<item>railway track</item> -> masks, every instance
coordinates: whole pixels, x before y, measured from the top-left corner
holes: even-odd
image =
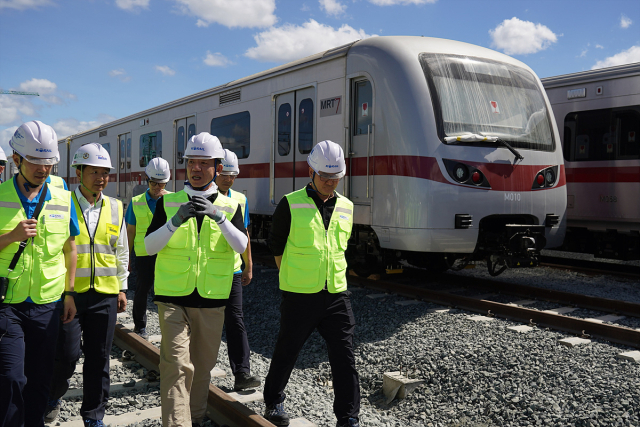
[[[606,274],[640,280],[640,266],[634,265],[579,259],[555,256],[541,256],[540,265],[555,268],[565,269],[590,274]]]

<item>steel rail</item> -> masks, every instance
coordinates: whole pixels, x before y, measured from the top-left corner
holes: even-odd
[[[588,260],[549,256],[542,256],[540,260],[540,265],[553,268],[566,269],[592,274],[606,274],[635,279],[640,279],[640,267],[635,265],[619,264]]]
[[[219,425],[227,425],[230,427],[275,427],[274,425],[212,384],[210,384],[207,401],[208,405],[207,415]],[[122,325],[118,324],[115,329],[114,342],[119,348],[132,352],[136,357],[136,361],[150,370],[159,370],[160,354],[159,349],[133,332]]]
[[[458,276],[446,273],[447,283],[476,287],[484,287],[511,295],[560,303],[582,308],[625,315],[632,317],[640,317],[640,304],[617,300],[590,296],[585,295],[530,286],[474,277],[472,279],[465,276]]]
[[[640,349],[640,331],[622,327],[598,323],[556,314],[484,300],[456,295],[449,293],[418,288],[413,286],[381,281],[374,281],[354,276],[348,276],[348,281],[364,287],[389,293],[393,293],[403,296],[436,303],[441,305],[454,307],[483,314],[490,314],[494,316],[529,324],[560,330],[581,336],[590,336]]]

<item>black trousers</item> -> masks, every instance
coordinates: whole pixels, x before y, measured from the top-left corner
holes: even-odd
[[[250,351],[246,329],[244,324],[242,307],[243,289],[241,281],[241,274],[234,274],[230,295],[225,310],[225,326],[230,366],[234,376],[240,373],[250,373]]]
[[[103,419],[109,395],[110,381],[109,362],[117,316],[117,295],[111,294],[102,294],[92,289],[77,295],[75,299],[77,314],[73,321],[65,325],[59,338],[56,356],[56,373],[52,382],[50,399],[57,399],[63,396],[68,388],[68,381],[74,373],[75,366],[80,356],[80,347],[84,353],[83,380],[83,400],[80,412],[83,419]]]
[[[44,426],[44,417],[54,361],[53,353],[55,347],[63,304],[59,301],[48,304],[38,304],[26,302],[15,304],[0,304],[0,426],[23,427]]]
[[[153,288],[155,273],[155,266],[157,255],[151,256],[136,256],[135,260],[136,282],[136,287],[134,296],[132,314],[136,331],[146,327],[147,319],[147,299],[149,291]]]
[[[359,380],[355,365],[355,359],[353,349],[353,335],[355,327],[355,321],[348,292],[332,294],[325,290],[313,294],[305,294],[286,292],[282,293],[280,330],[263,392],[265,405],[270,405],[283,402],[286,396],[284,391],[300,351],[312,332],[317,329],[327,344],[329,361],[331,368],[335,395],[333,409],[339,423],[346,423],[350,417],[358,418],[360,407],[360,397]]]

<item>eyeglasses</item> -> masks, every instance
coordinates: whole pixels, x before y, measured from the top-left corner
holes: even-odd
[[[221,174],[218,176],[222,179],[231,180],[235,180],[236,176],[237,175],[231,175]]]
[[[159,186],[161,188],[162,188],[166,187],[166,183],[158,183],[153,181],[149,181],[149,183],[150,187],[154,187]]]

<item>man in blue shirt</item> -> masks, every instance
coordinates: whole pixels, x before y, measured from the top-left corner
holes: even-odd
[[[235,377],[234,390],[238,391],[258,387],[261,383],[259,378],[250,374],[250,350],[246,330],[243,319],[242,297],[243,291],[243,286],[247,286],[252,280],[252,264],[250,243],[249,239],[245,252],[241,255],[245,265],[244,272],[241,267],[239,258],[236,263],[237,270],[234,275],[231,292],[225,310],[225,323],[228,352],[231,370]],[[248,202],[246,196],[242,193],[230,190],[239,172],[238,160],[236,154],[229,150],[225,149],[225,155],[222,172],[217,176],[215,182],[221,195],[236,199],[239,203],[244,217],[244,224],[247,230],[250,222]]]

